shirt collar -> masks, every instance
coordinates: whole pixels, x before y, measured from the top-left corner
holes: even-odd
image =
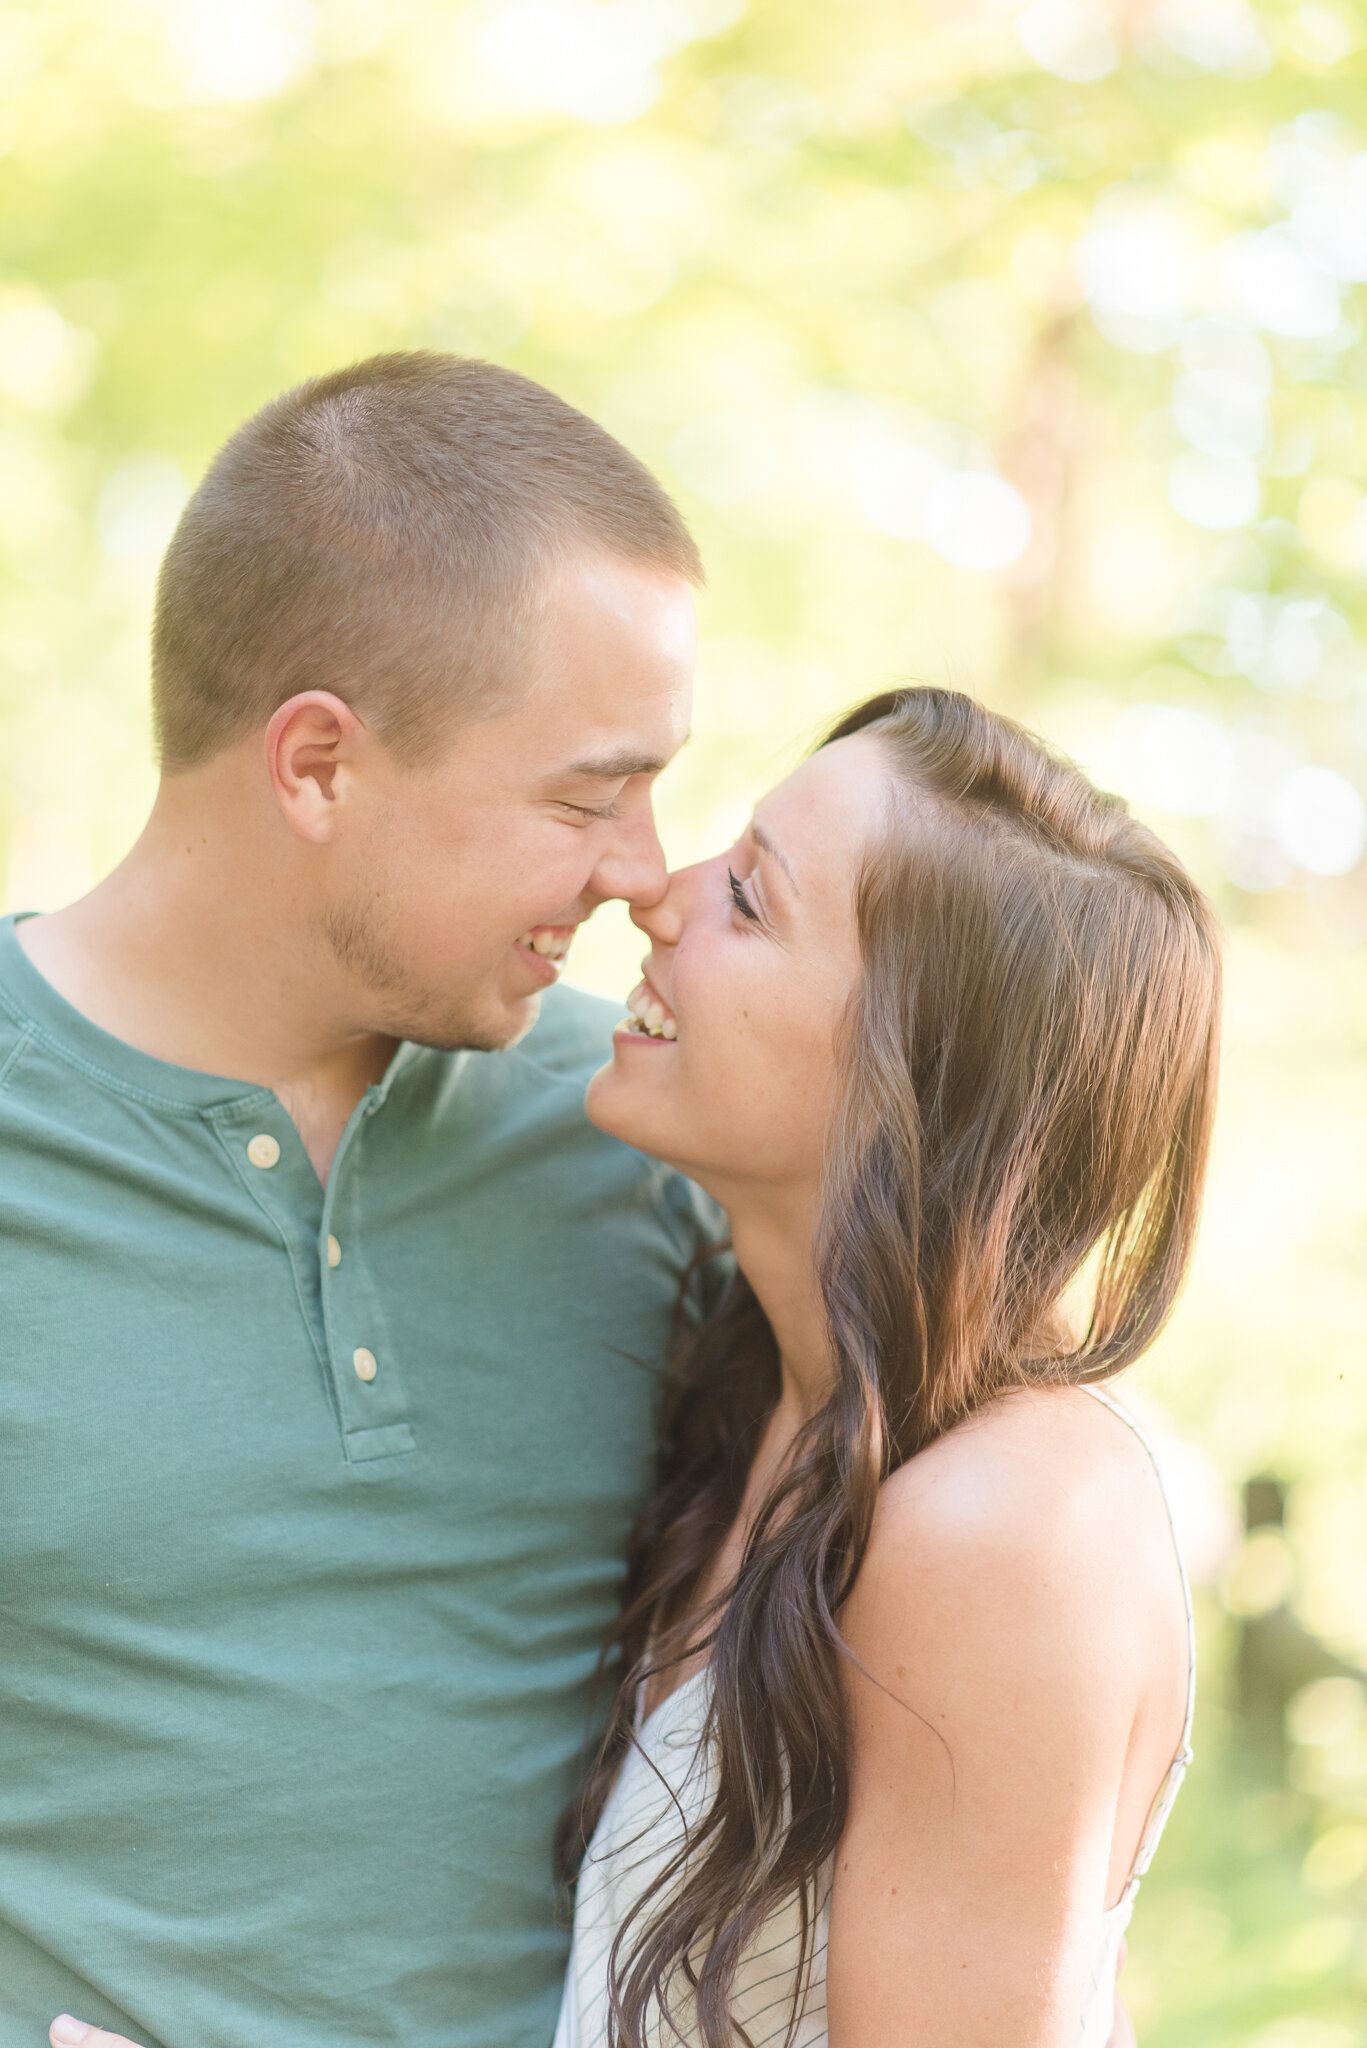
[[[60,1054],[104,1084],[160,1107],[203,1112],[278,1101],[272,1090],[261,1085],[175,1065],[144,1052],[102,1029],[66,1000],[36,968],[19,941],[14,927],[31,913],[17,913],[0,920],[0,1001],[20,1023],[29,1025]],[[383,1102],[397,1074],[422,1048],[406,1042],[401,1043],[373,1095]]]

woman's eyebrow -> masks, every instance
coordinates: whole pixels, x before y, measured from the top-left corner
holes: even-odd
[[[795,894],[800,896],[801,892],[790,864],[782,852],[758,823],[752,820],[749,827],[750,837],[758,848],[776,860],[783,870]]]

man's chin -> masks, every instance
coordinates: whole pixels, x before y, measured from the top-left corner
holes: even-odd
[[[484,1050],[501,1050],[511,1048],[530,1032],[539,1019],[541,1003],[541,993],[536,993],[519,999],[509,1007],[506,1031]]]
[[[375,920],[348,910],[333,909],[322,920],[322,933],[337,960],[355,977],[366,993],[363,1002],[364,1028],[374,1034],[443,1051],[499,1051],[515,1045],[536,1024],[547,964],[519,947],[511,948],[501,961],[486,964],[482,975],[474,973],[462,992],[415,973]]]
[[[487,1016],[439,1021],[431,1018],[416,1020],[401,1035],[409,1041],[435,1050],[495,1052],[510,1049],[532,1029],[539,1016],[540,994],[531,995],[491,1005]]]

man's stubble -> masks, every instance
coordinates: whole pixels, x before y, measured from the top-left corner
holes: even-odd
[[[366,1026],[381,1035],[444,1051],[500,1051],[512,1046],[535,1023],[540,1000],[532,996],[523,1006],[525,1021],[502,1025],[480,1015],[474,999],[448,997],[426,985],[412,969],[391,929],[381,903],[334,905],[321,914],[317,928],[337,963],[376,1000],[377,1010]]]

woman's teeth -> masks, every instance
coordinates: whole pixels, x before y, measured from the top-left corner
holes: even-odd
[[[670,1041],[677,1039],[677,1025],[674,1018],[642,982],[628,1000],[626,1026],[637,1034]]]

